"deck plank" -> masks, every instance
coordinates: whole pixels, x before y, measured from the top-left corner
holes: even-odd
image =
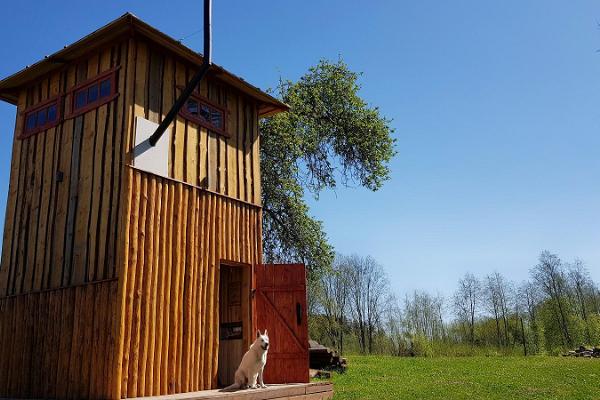
[[[300,400],[319,399],[328,399],[333,397],[333,385],[328,382],[314,382],[305,384],[281,384],[267,385],[267,389],[252,389],[240,390],[229,392],[224,392],[220,390],[211,390],[156,396],[134,398],[129,400],[196,400],[219,399],[231,399],[233,398],[245,400],[266,400],[288,398]]]

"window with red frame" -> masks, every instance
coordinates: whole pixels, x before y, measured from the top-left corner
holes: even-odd
[[[99,107],[115,98],[116,94],[116,89],[115,80],[116,75],[114,70],[111,70],[75,88],[72,92],[72,111],[71,116],[78,115],[95,108]]]
[[[25,111],[24,128],[21,137],[27,137],[53,127],[57,125],[60,119],[59,110],[59,98],[54,99]]]
[[[225,110],[222,108],[209,103],[209,102],[197,96],[192,95],[187,101],[181,112],[185,118],[199,125],[222,134],[225,134]]]

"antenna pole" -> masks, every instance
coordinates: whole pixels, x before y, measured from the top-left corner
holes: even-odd
[[[151,146],[155,146],[158,141],[162,136],[168,127],[173,121],[192,93],[197,86],[205,76],[212,64],[212,58],[211,54],[212,46],[212,0],[204,0],[204,47],[203,62],[197,73],[193,76],[154,133],[150,137],[148,141]]]

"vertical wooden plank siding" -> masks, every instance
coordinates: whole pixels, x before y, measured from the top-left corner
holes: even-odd
[[[132,184],[132,176],[131,171],[123,169],[122,164],[129,162],[130,157],[128,151],[132,146],[134,140],[132,135],[133,127],[133,100],[135,89],[134,81],[137,50],[134,39],[130,38],[126,43],[123,53],[126,60],[125,67],[120,76],[125,77],[119,83],[120,92],[122,91],[123,106],[119,108],[119,112],[122,116],[120,138],[123,148],[119,155],[120,161],[116,169],[118,173],[119,190],[115,190],[115,199],[118,204],[117,208],[123,213],[116,213],[119,217],[115,224],[115,233],[119,247],[115,245],[117,258],[116,267],[118,271],[119,280],[116,309],[113,318],[113,333],[118,339],[112,367],[115,372],[113,379],[109,382],[110,392],[110,398],[117,399],[121,397],[122,383],[120,373],[122,367],[126,334],[124,321],[126,317],[127,306],[130,300],[126,295],[125,289],[130,278],[124,271],[122,264],[127,260],[130,249],[130,235],[128,234],[131,222],[131,203],[128,199]]]
[[[135,141],[135,117],[142,117],[159,123],[197,68],[137,37],[127,37],[109,44],[23,88],[19,97],[0,268],[0,398],[125,398],[216,388],[219,347],[219,264],[223,260],[251,265],[261,261],[261,231],[258,107],[254,100],[220,81],[217,76],[211,76],[197,88],[197,94],[226,109],[225,135],[178,117],[171,127],[169,165],[171,179],[136,170],[130,153]],[[115,67],[117,95],[112,101],[75,117],[68,117],[73,99],[69,89]],[[24,139],[17,138],[24,128],[24,110],[59,94],[63,118],[57,126]]]
[[[19,110],[25,109],[26,95],[25,91],[22,91],[18,102],[12,153],[11,167],[8,196],[6,207],[2,254],[2,260],[0,264],[0,296],[5,296],[9,290],[10,273],[13,268],[14,260],[12,257],[14,253],[13,249],[15,245],[14,239],[15,223],[20,205],[16,202],[19,196],[20,174],[24,167],[21,164],[21,158],[23,142],[17,138],[17,133],[22,130],[23,122],[23,118],[18,117]]]
[[[222,135],[179,116],[171,126],[169,161],[169,174],[175,179],[257,205],[261,204],[260,189],[258,110],[255,102],[235,89],[213,78],[209,77],[200,83],[195,93],[226,110],[225,119],[226,135]],[[134,104],[135,116],[146,118],[154,122],[160,122],[160,115],[164,116],[189,79],[196,70],[183,61],[162,53],[154,47],[142,41],[137,41],[137,68],[133,78],[136,86]],[[133,135],[133,127],[129,127]]]
[[[197,88],[197,93],[226,109],[227,136],[210,131],[179,116],[171,126],[169,165],[171,180],[135,169],[125,171],[123,204],[127,205],[123,243],[125,249],[120,265],[122,310],[117,322],[121,340],[116,364],[119,382],[115,384],[117,395],[121,397],[147,396],[205,389],[215,387],[218,355],[218,309],[219,262],[223,259],[252,265],[260,259],[260,180],[257,106],[252,100],[214,79],[208,79]],[[161,52],[144,41],[135,40],[129,56],[135,67],[128,72],[132,100],[127,149],[131,150],[135,137],[133,122],[136,116],[159,122],[194,71],[188,64]]]
[[[122,172],[128,143],[123,137],[126,127],[126,75],[129,62],[129,40],[125,39],[93,53],[89,59],[82,59],[50,74],[21,91],[17,110],[0,277],[0,398],[114,398],[114,386],[119,380],[114,378],[119,340],[114,318],[119,312],[117,271],[119,242],[125,237],[118,229],[124,210],[121,199],[125,192],[122,188]],[[67,93],[75,84],[118,66],[116,81],[119,97],[76,118],[68,118],[72,96]],[[57,126],[24,139],[17,138],[23,129],[24,109],[60,94],[63,119]]]
[[[3,368],[0,368],[0,398],[107,398],[109,394],[106,384],[106,363],[110,360],[105,356],[114,351],[115,338],[110,336],[114,301],[109,295],[116,287],[118,281],[114,279],[81,286],[0,298],[0,352]]]
[[[125,295],[129,308],[124,312],[125,348],[122,354],[121,397],[146,396],[214,388],[216,384],[218,345],[218,279],[219,261],[227,257],[229,261],[253,265],[257,260],[257,253],[251,249],[258,246],[258,225],[249,221],[258,221],[260,209],[250,204],[231,200],[223,196],[180,182],[137,170],[130,169],[132,183],[129,195],[131,222],[129,226],[129,249],[123,272],[127,277]],[[244,216],[244,229],[236,230],[233,225],[242,222],[226,216],[235,211]],[[152,283],[166,274],[172,274],[165,279],[162,287]],[[243,244],[245,250],[237,255],[233,248],[237,244]],[[167,245],[174,253],[172,258],[165,254]],[[164,224],[163,215],[171,222]],[[164,290],[170,283],[172,290]],[[152,357],[147,353],[153,348]]]
[[[56,72],[22,90],[17,111],[4,235],[2,258],[0,265],[0,297],[22,294],[115,278],[118,211],[121,181],[120,174],[122,157],[126,150],[122,139],[124,113],[115,111],[123,108],[124,83],[127,58],[118,55],[127,48],[127,40],[95,52],[90,57]],[[75,84],[119,65],[118,80],[120,95],[114,100],[75,118],[66,118],[56,126],[24,139],[17,138],[23,129],[24,111],[28,106],[32,106],[61,94],[66,94]],[[66,95],[61,104],[63,117],[69,112],[72,96]]]

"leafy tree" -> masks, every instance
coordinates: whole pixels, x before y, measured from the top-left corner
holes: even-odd
[[[322,60],[296,82],[281,79],[274,93],[291,107],[291,111],[261,120],[261,162],[263,186],[263,216],[264,256],[268,262],[303,261],[313,273],[330,267],[334,256],[332,247],[328,241],[321,222],[313,218],[305,201],[306,191],[317,198],[322,190],[335,188],[339,183],[343,185],[358,184],[374,191],[378,190],[390,176],[389,163],[395,152],[390,121],[381,115],[378,108],[369,106],[359,95],[358,73],[352,72],[342,60],[335,62]]]

